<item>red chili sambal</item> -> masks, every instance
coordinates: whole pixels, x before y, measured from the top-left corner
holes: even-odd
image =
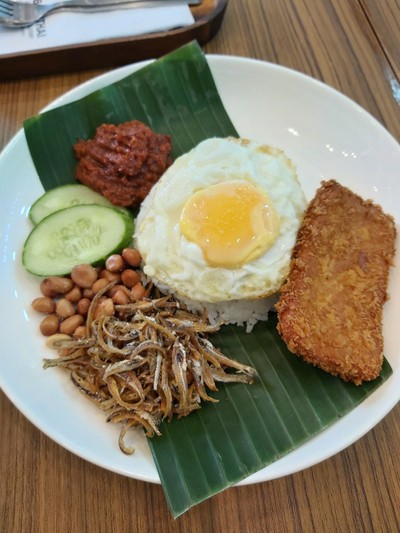
[[[156,133],[147,126],[139,121],[134,120],[117,125],[109,124],[104,124],[98,127],[93,138],[86,140],[80,140],[73,146],[78,162],[75,175],[77,180],[96,191],[100,193],[115,205],[127,207],[137,207],[147,195],[151,188],[171,164],[171,136]]]

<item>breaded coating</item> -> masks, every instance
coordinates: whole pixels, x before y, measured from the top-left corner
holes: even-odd
[[[293,253],[289,277],[281,290],[280,298],[276,306],[278,314],[278,331],[290,350],[308,362],[330,373],[357,384],[374,379],[380,374],[383,360],[382,310],[387,294],[389,271],[394,258],[396,230],[393,218],[383,213],[382,209],[370,200],[366,201],[332,179],[322,183],[306,212]]]

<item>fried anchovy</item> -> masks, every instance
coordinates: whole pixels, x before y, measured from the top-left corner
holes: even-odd
[[[125,443],[126,434],[130,429],[140,427],[144,429],[147,436],[160,435],[159,424],[164,419],[186,416],[200,407],[202,401],[218,402],[208,391],[218,391],[217,382],[234,382],[251,383],[257,374],[254,369],[229,358],[218,350],[206,336],[219,329],[219,325],[210,325],[205,314],[198,316],[191,313],[171,296],[150,298],[146,295],[143,300],[115,306],[115,316],[96,316],[95,310],[100,296],[96,295],[89,310],[86,325],[86,338],[78,340],[65,336],[52,339],[58,358],[44,360],[45,368],[59,366],[70,373],[71,380],[80,392],[97,404],[106,414],[106,421],[121,424],[119,446],[124,453],[133,453],[133,448]]]

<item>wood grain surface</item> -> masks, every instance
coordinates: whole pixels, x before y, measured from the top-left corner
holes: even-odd
[[[239,532],[391,532],[400,532],[400,405],[396,406],[377,426],[350,447],[333,457],[304,471],[282,478],[259,484],[231,488],[192,509],[176,520],[171,517],[161,487],[114,474],[84,461],[51,441],[20,414],[4,394],[0,392],[0,531],[5,533],[146,532]],[[399,84],[399,35],[400,13],[398,0],[284,0],[276,1],[254,0],[230,0],[220,32],[204,48],[208,53],[229,54],[257,58],[287,66],[323,81],[355,100],[387,128],[396,139],[400,141]],[[22,121],[74,86],[100,73],[94,70],[11,81],[0,81],[0,147],[6,144],[21,127]]]
[[[396,74],[398,83],[400,76],[400,21],[399,16],[400,8],[400,4],[399,0],[392,0],[388,2],[377,2],[374,0],[359,0],[371,25],[372,30],[375,32],[376,37],[384,52],[390,65]],[[397,82],[396,88],[396,99],[400,103],[400,88]]]

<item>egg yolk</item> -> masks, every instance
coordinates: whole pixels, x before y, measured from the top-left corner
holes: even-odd
[[[259,257],[270,248],[278,236],[280,223],[279,218],[270,200],[266,194],[251,184],[243,181],[232,181],[219,183],[205,188],[193,194],[186,203],[182,212],[180,220],[180,231],[188,240],[197,244],[201,249],[208,265],[229,268],[237,268]]]

